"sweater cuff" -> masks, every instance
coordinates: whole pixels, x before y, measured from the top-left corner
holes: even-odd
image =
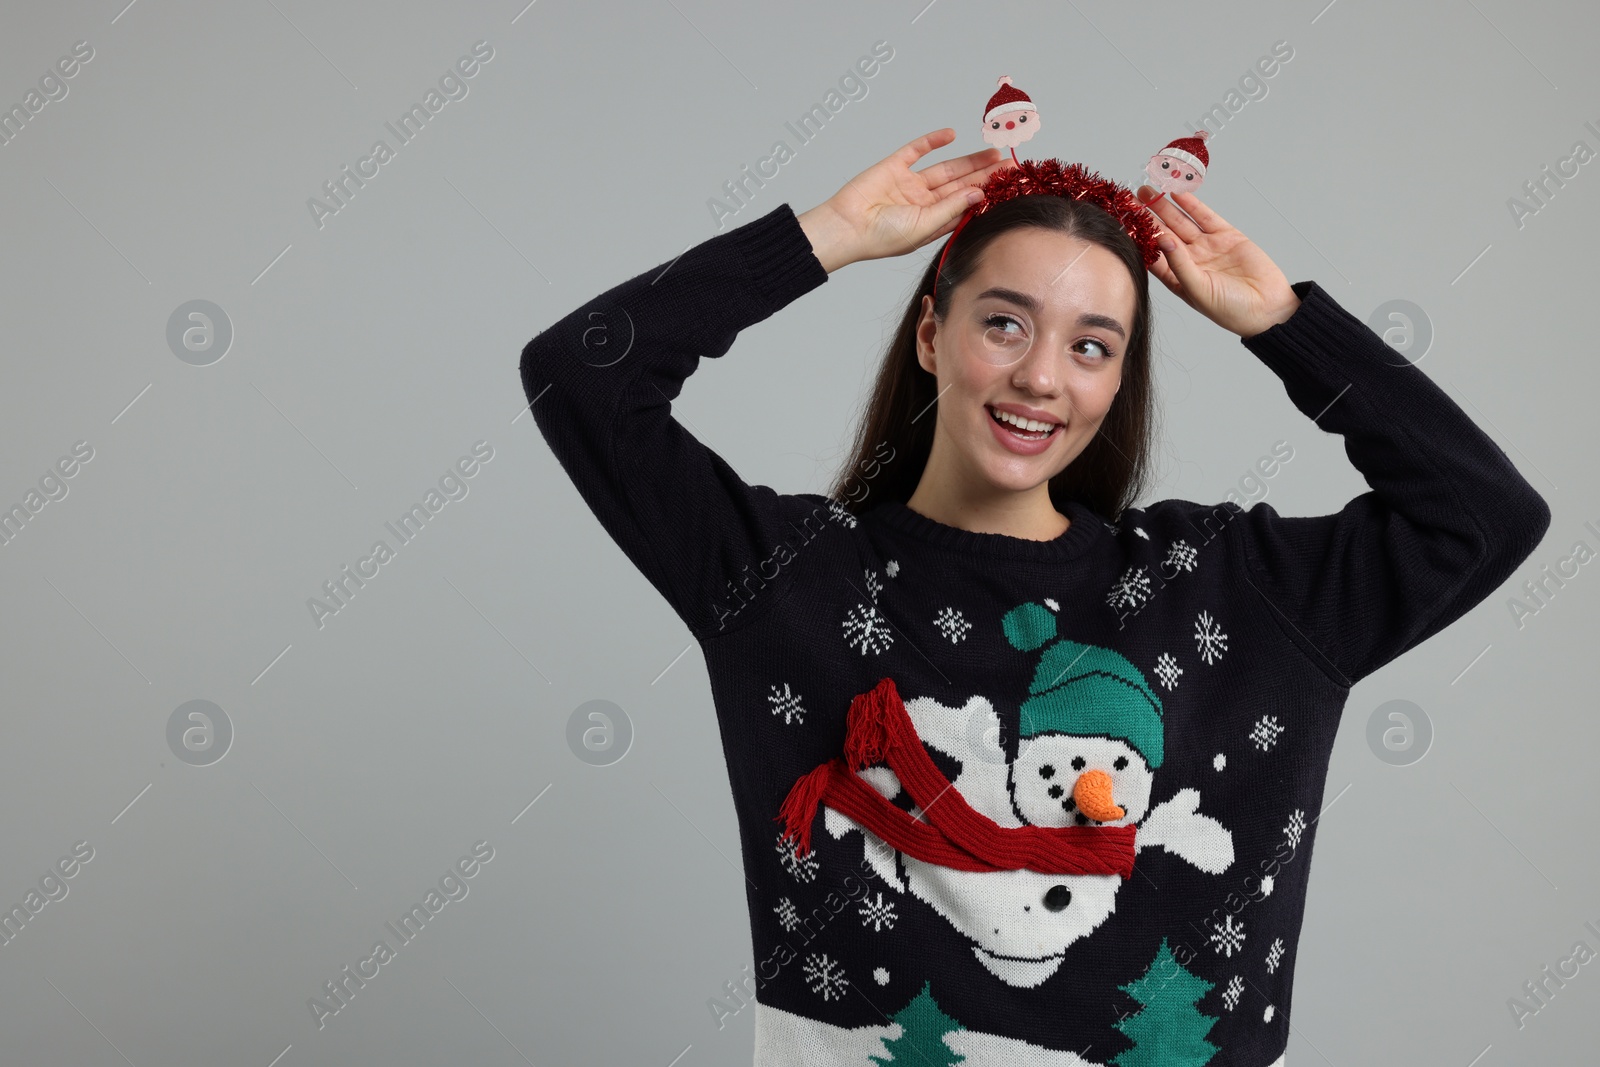
[[[785,202],[766,214],[725,234],[729,246],[739,258],[757,293],[773,311],[785,306],[826,281],[829,275],[814,253],[810,241],[789,204]]]
[[[1281,344],[1287,342],[1292,344],[1295,337],[1311,329],[1328,325],[1327,313],[1331,310],[1338,313],[1344,313],[1344,309],[1338,305],[1324,289],[1313,280],[1291,283],[1291,289],[1299,299],[1299,305],[1289,318],[1251,336],[1239,339],[1249,348],[1259,341]]]
[[[1425,375],[1381,339],[1371,327],[1344,308],[1317,282],[1309,280],[1291,284],[1301,303],[1290,317],[1248,338],[1240,338],[1242,345],[1290,386],[1291,398],[1296,394],[1292,384],[1310,382],[1337,387],[1355,383],[1367,389],[1377,388],[1397,407],[1411,400],[1421,404],[1423,413],[1435,408],[1422,394],[1428,391]]]

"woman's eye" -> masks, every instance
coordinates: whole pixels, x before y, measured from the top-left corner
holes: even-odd
[[[984,324],[991,329],[1008,325],[1017,327],[1020,331],[1022,325],[1015,319],[1010,316],[1002,314],[992,314],[984,320]]]
[[[1101,359],[1110,359],[1112,355],[1111,349],[1097,340],[1089,339],[1085,339],[1077,343],[1080,345],[1089,345],[1099,349]]]

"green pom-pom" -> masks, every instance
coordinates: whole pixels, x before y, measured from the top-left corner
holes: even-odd
[[[1057,635],[1057,616],[1040,603],[1028,602],[1011,609],[1002,620],[1003,631],[1010,644],[1019,651],[1031,651],[1040,647]]]

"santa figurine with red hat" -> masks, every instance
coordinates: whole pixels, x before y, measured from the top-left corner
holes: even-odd
[[[1175,139],[1159,152],[1151,157],[1145,168],[1145,174],[1159,193],[1195,192],[1203,182],[1209,158],[1205,143],[1211,136],[1210,130],[1202,129],[1192,135]]]
[[[1026,92],[1014,86],[1009,74],[998,78],[999,88],[989,99],[984,112],[982,137],[986,143],[1011,150],[1012,158],[1016,161],[1015,147],[1031,139],[1039,127],[1038,111]]]

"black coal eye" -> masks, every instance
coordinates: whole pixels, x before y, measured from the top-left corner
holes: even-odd
[[[1028,120],[1026,115],[1021,115],[1018,120],[1019,123],[1024,123]]]
[[[1072,895],[1071,891],[1064,885],[1058,884],[1053,886],[1046,894],[1043,901],[1047,909],[1053,912],[1060,911],[1069,906]]]
[[[1041,777],[1047,779],[1053,777],[1056,772],[1054,766],[1046,764],[1040,767],[1038,772]]]
[[[991,128],[998,129],[1000,125],[998,120],[991,121]]]
[[[1074,757],[1071,764],[1074,770],[1078,770],[1081,771],[1086,766],[1086,762],[1083,757],[1079,756],[1078,757]]]
[[[1193,180],[1195,174],[1189,173],[1185,175],[1186,180]]]
[[[1119,756],[1115,761],[1113,765],[1115,769],[1120,771],[1128,765],[1128,759],[1124,756]]]
[[[1161,165],[1163,169],[1170,169],[1170,163],[1163,161]]]

